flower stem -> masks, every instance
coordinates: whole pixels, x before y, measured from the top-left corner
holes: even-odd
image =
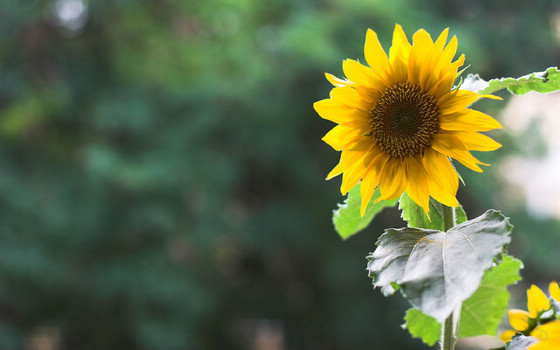
[[[441,350],[454,350],[455,346],[459,322],[461,307],[461,305],[459,305],[454,312],[452,312],[444,322],[442,326],[441,344]],[[447,231],[456,225],[455,216],[455,208],[442,205],[443,209],[444,230]]]
[[[451,313],[447,319],[446,318],[442,327],[441,344],[441,350],[452,350],[455,348],[455,344],[456,340],[454,335],[455,335],[453,330],[454,326],[454,313]]]
[[[442,204],[443,215],[444,225],[444,230],[447,231],[453,227],[454,227],[456,223],[455,218],[455,208],[446,206]]]

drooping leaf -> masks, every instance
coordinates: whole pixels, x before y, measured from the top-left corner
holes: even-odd
[[[434,318],[423,313],[417,309],[413,308],[406,311],[405,319],[406,323],[402,327],[407,329],[413,337],[421,339],[426,345],[433,346],[438,341],[441,335],[441,324],[436,320]]]
[[[531,336],[527,336],[520,334],[515,336],[514,336],[511,341],[507,344],[506,349],[507,350],[526,350],[532,345],[536,344],[538,341],[537,339]]]
[[[416,228],[387,229],[378,241],[376,250],[368,256],[367,269],[375,287],[380,287],[385,296],[395,292],[394,284],[398,284],[404,296],[419,310],[441,322],[448,316],[457,305],[470,297],[477,289],[482,279],[485,270],[491,266],[494,258],[498,256],[510,240],[509,234],[512,228],[507,219],[498,211],[490,210],[479,217],[456,226],[446,232]]]
[[[509,297],[507,286],[512,284],[520,280],[519,271],[522,267],[522,262],[510,256],[504,255],[498,265],[494,266],[485,273],[479,287],[473,295],[463,302],[458,337],[462,338],[481,335],[495,335],[499,324],[505,314]]]
[[[517,78],[509,78],[493,79],[488,82],[482,79],[478,75],[468,74],[460,88],[465,89],[485,94],[489,94],[503,89],[507,89],[512,93],[518,95],[522,95],[531,91],[535,91],[541,93],[548,93],[560,90],[560,72],[557,67],[551,67],[542,72],[536,72]]]
[[[374,202],[380,195],[379,187],[376,189],[370,202],[368,203],[364,217],[362,218],[360,214],[361,201],[360,188],[360,183],[351,189],[348,193],[347,198],[343,204],[338,204],[339,208],[333,212],[333,222],[337,232],[344,240],[357,233],[367,227],[377,214],[383,209],[387,207],[391,207],[395,205],[398,199],[380,201],[374,204]]]
[[[430,218],[428,218],[424,212],[423,208],[416,203],[404,192],[399,201],[399,209],[402,210],[401,217],[407,222],[409,227],[418,227],[443,231],[445,230],[443,215],[443,205],[432,198],[430,198],[429,207],[429,212]],[[466,220],[466,214],[460,205],[459,207],[455,208],[455,220],[458,225]]]

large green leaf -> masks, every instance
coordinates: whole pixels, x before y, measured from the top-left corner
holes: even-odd
[[[399,207],[402,211],[401,217],[407,222],[409,227],[418,227],[443,231],[445,229],[443,215],[443,205],[432,198],[430,198],[429,207],[429,212],[430,218],[427,217],[422,207],[421,207],[416,203],[404,192],[399,201]],[[459,207],[455,208],[455,220],[458,225],[466,220],[466,214],[460,205]]]
[[[519,78],[509,78],[493,79],[488,82],[482,79],[476,74],[468,74],[460,88],[470,90],[480,93],[489,94],[504,89],[508,89],[512,94],[522,95],[531,91],[535,91],[541,93],[548,93],[560,90],[560,71],[555,67],[551,67],[542,72],[535,72]]]
[[[510,256],[504,255],[501,262],[486,272],[479,287],[474,294],[463,303],[462,308],[458,338],[462,338],[481,335],[495,335],[499,324],[505,314],[509,297],[507,286],[512,284],[520,280],[519,271],[522,267],[522,262]]]
[[[436,320],[434,318],[423,313],[417,309],[413,308],[406,311],[405,319],[405,323],[402,328],[407,328],[412,336],[416,338],[420,338],[423,342],[432,347],[440,338],[441,334],[441,324]]]
[[[404,296],[419,310],[441,322],[450,314],[457,305],[470,297],[477,289],[482,279],[485,270],[491,266],[493,261],[503,250],[510,240],[509,234],[512,228],[507,219],[498,211],[490,210],[479,217],[465,222],[445,232],[416,228],[387,229],[377,242],[378,248],[368,256],[367,269],[375,287],[380,287],[385,296],[394,293],[395,287],[399,286]]]
[[[360,214],[361,201],[360,188],[360,183],[350,190],[344,204],[338,204],[339,208],[333,212],[333,222],[336,230],[342,239],[346,239],[367,227],[377,214],[383,209],[387,207],[391,207],[395,205],[398,199],[380,201],[374,204],[374,202],[380,195],[379,187],[376,189],[369,203],[368,203],[364,217],[362,218]]]

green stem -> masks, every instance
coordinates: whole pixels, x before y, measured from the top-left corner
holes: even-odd
[[[461,308],[460,304],[455,311],[451,313],[447,319],[444,322],[442,326],[441,345],[441,350],[454,350],[455,346],[459,322]],[[450,229],[456,225],[455,216],[455,208],[442,205],[443,209],[444,229],[446,232]]]
[[[442,204],[444,225],[444,230],[447,231],[453,227],[454,227],[456,223],[455,218],[455,208],[446,206]]]
[[[444,350],[453,350],[455,345],[455,340],[453,336],[453,326],[454,322],[453,317],[453,313],[451,313],[451,314],[444,322],[442,327],[441,344],[441,349]]]

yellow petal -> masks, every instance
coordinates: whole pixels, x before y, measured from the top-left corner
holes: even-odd
[[[477,164],[489,165],[481,162],[473,156],[470,153],[459,139],[453,135],[440,133],[434,136],[432,142],[432,148],[437,151],[445,155],[457,160],[470,169],[478,172],[482,172],[482,169]]]
[[[445,95],[450,92],[454,82],[456,79],[458,67],[463,66],[465,59],[465,55],[463,54],[450,66],[446,66],[444,70],[441,74],[441,81],[437,88],[431,92],[438,100]]]
[[[373,160],[381,153],[385,154],[376,144],[372,142],[371,137],[367,136],[366,135],[366,139],[369,144],[370,144],[370,148],[368,149],[367,156],[363,158],[362,167],[366,170],[370,165]]]
[[[430,196],[439,202],[449,207],[458,207],[459,205],[455,195],[451,193],[443,191],[431,177],[427,177],[428,186],[430,191]]]
[[[363,137],[363,133],[361,129],[350,127],[343,125],[338,125],[329,131],[322,139],[326,143],[338,151],[343,149],[349,147],[358,141],[360,137]]]
[[[388,159],[387,155],[383,152],[379,152],[375,158],[371,162],[365,173],[360,186],[361,198],[361,217],[365,216],[365,211],[368,204],[374,192],[378,185],[381,171]]]
[[[328,81],[333,85],[336,87],[343,87],[354,83],[346,79],[341,79],[329,73],[325,73],[325,76]]]
[[[512,330],[508,330],[504,332],[500,335],[501,342],[502,341],[505,343],[509,342],[516,333],[516,331]]]
[[[395,75],[395,82],[403,82],[407,80],[407,64],[410,51],[412,47],[408,41],[407,37],[402,28],[399,24],[396,24],[394,31],[392,43],[389,54],[389,58],[393,71]]]
[[[356,158],[360,156],[362,152],[352,151],[341,151],[340,154],[340,159],[335,167],[331,171],[327,176],[326,180],[329,180],[336,176],[342,174],[352,163]]]
[[[359,109],[349,107],[331,99],[324,99],[314,103],[314,108],[319,115],[323,118],[334,122],[338,124],[342,124],[355,127],[368,127],[370,118],[369,113]]]
[[[341,193],[344,195],[352,188],[362,179],[369,164],[372,158],[372,149],[377,146],[370,144],[370,147],[366,151],[362,151],[360,156],[354,159],[352,163],[347,167],[343,174],[341,189]],[[366,161],[367,158],[370,161]]]
[[[365,58],[368,64],[374,72],[385,84],[390,85],[394,84],[392,77],[391,67],[389,63],[389,60],[381,45],[379,41],[376,33],[372,30],[368,29],[366,36],[366,41],[364,51]]]
[[[553,341],[551,342],[539,342],[535,344],[528,347],[527,349],[530,350],[559,350],[560,348],[560,341]]]
[[[425,150],[422,162],[428,176],[428,183],[430,191],[430,195],[439,202],[451,207],[456,207],[459,205],[456,198],[459,182],[457,172],[447,157],[431,148]]]
[[[363,100],[356,90],[354,88],[347,86],[343,87],[333,88],[330,93],[331,99],[337,102],[347,106],[360,109],[365,112],[368,113],[371,108],[370,104]]]
[[[336,167],[327,175],[326,180],[329,180],[345,171],[350,166],[361,156],[362,156],[364,152],[370,145],[363,142],[356,143],[357,146],[357,150],[342,150],[340,160]]]
[[[441,53],[443,50],[447,41],[448,31],[449,33],[449,28],[445,28],[442,32],[438,38],[434,43],[433,50],[435,53],[439,53],[438,57],[441,56]]]
[[[435,74],[434,70],[437,65],[446,41],[448,33],[448,28],[443,31],[434,44],[430,49],[424,62],[421,69],[420,78],[420,85],[424,91],[428,91],[439,81],[439,77]]]
[[[393,199],[401,195],[404,191],[406,187],[407,183],[403,163],[399,158],[394,158],[387,161],[381,172],[380,177],[379,183],[381,195],[377,201],[388,199]]]
[[[461,140],[461,141],[468,150],[475,151],[492,151],[497,149],[503,146],[489,137],[474,131],[455,131],[449,133]]]
[[[421,69],[423,65],[431,47],[433,46],[433,42],[429,34],[424,30],[420,28],[413,36],[413,46],[410,53],[408,63],[408,75],[409,81],[416,85],[420,85],[420,75]]]
[[[551,282],[549,286],[549,292],[550,296],[556,300],[556,301],[560,302],[560,288],[558,283],[556,282]]]
[[[381,91],[361,86],[355,86],[354,88],[359,95],[362,100],[368,103],[372,106],[375,104],[381,95]]]
[[[455,55],[456,51],[458,45],[456,36],[453,36],[450,41],[447,45],[438,56],[433,68],[433,74],[439,79],[441,79],[445,76],[450,73],[450,67],[452,60]]]
[[[536,338],[541,342],[548,343],[549,346],[555,345],[556,347],[550,349],[560,349],[560,320],[554,320],[556,321],[551,321],[536,327],[533,331],[530,332],[530,335]],[[531,350],[535,347],[530,347]]]
[[[559,350],[560,348],[560,339],[556,338],[551,338],[545,341],[540,341],[537,343],[528,347],[527,349],[530,350]],[[554,322],[550,322],[548,323],[552,323]]]
[[[512,309],[508,311],[508,315],[509,321],[512,327],[517,331],[522,331],[520,332],[527,330],[529,327],[529,319],[532,315],[528,312],[523,310],[514,309]]]
[[[440,115],[439,124],[442,129],[446,130],[461,131],[459,130],[485,131],[502,128],[500,123],[490,116],[479,111],[468,109],[447,115]]]
[[[527,291],[527,296],[528,302],[527,304],[529,313],[530,313],[532,318],[537,318],[540,313],[549,309],[550,309],[550,304],[547,297],[541,289],[534,285],[532,285]]]
[[[444,48],[440,61],[443,65],[447,65],[451,64],[451,62],[456,53],[458,45],[457,37],[453,36],[445,48]],[[445,67],[441,67],[442,70]]]
[[[406,62],[410,53],[412,46],[409,42],[403,29],[400,24],[396,24],[395,27],[392,40],[392,45],[390,55],[390,60],[394,59],[399,58]]]
[[[457,112],[466,108],[473,103],[479,99],[482,98],[500,99],[501,98],[491,95],[483,95],[467,90],[455,90],[451,91],[440,98],[437,103],[438,108],[441,114],[451,114]]]
[[[381,91],[386,87],[383,83],[375,74],[371,68],[365,66],[354,60],[348,59],[343,61],[343,70],[347,78],[357,84],[377,90]]]
[[[421,207],[423,208],[426,215],[428,215],[429,207],[429,189],[427,179],[426,172],[422,164],[414,157],[406,157],[404,160],[405,172],[408,183],[405,190],[409,197]]]

